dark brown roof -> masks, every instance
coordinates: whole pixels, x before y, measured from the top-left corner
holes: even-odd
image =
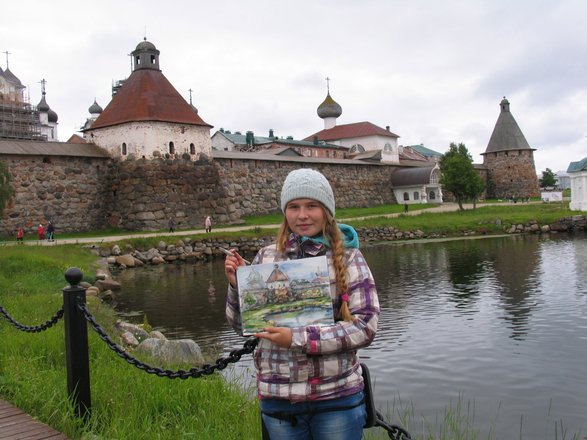
[[[430,179],[434,166],[429,167],[425,167],[407,168],[398,169],[392,174],[391,179],[392,186],[395,187],[410,186],[430,183]]]
[[[396,138],[400,137],[392,132],[365,121],[365,122],[354,123],[350,124],[338,125],[332,128],[322,130],[304,139],[306,141],[312,141],[316,135],[318,140],[331,141],[343,139],[376,135]]]
[[[76,134],[74,134],[66,141],[69,143],[85,144],[88,143],[84,138]]]
[[[112,100],[88,130],[89,131],[96,129],[130,122],[145,121],[157,121],[213,127],[203,121],[196,111],[189,105],[166,78],[161,71],[152,69],[139,69],[134,71],[124,83]]]
[[[85,144],[62,142],[28,141],[24,140],[0,140],[0,155],[4,154],[11,155],[30,155],[53,156],[90,157],[106,158],[110,157],[106,151],[94,144],[89,143]]]

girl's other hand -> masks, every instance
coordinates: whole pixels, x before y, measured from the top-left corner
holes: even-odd
[[[285,348],[290,348],[292,343],[292,332],[291,328],[283,327],[268,327],[263,329],[264,331],[260,333],[256,333],[255,336],[262,339],[266,339],[279,346]]]
[[[235,249],[230,249],[233,255],[227,255],[225,259],[225,274],[229,282],[233,288],[236,288],[237,283],[236,278],[236,271],[239,266],[245,266],[246,264],[244,260],[238,253]]]

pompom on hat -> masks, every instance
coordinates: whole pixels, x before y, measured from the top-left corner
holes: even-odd
[[[316,200],[322,203],[330,212],[334,217],[335,213],[335,203],[333,191],[328,181],[324,175],[315,170],[307,168],[303,168],[297,170],[291,171],[286,178],[283,185],[281,193],[281,208],[284,213],[287,205],[291,200],[306,198]]]

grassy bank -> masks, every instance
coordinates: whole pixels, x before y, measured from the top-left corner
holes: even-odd
[[[4,318],[0,316],[0,397],[11,402],[74,439],[261,439],[257,401],[236,385],[225,382],[218,374],[198,379],[172,380],[147,374],[128,364],[108,348],[90,328],[89,332],[93,415],[91,423],[84,425],[74,417],[67,396],[63,328],[62,322],[42,333],[24,333],[13,328]],[[95,257],[78,245],[49,246],[8,246],[0,248],[0,304],[19,322],[32,326],[44,323],[62,306],[63,272],[70,266],[80,267],[86,274],[92,274]],[[502,232],[504,226],[532,221],[547,224],[576,213],[568,211],[565,206],[553,204],[495,205],[472,211],[387,218],[382,216],[392,213],[388,207],[377,207],[375,211],[337,212],[339,219],[372,215],[376,217],[358,221],[344,220],[356,226],[391,226],[404,230],[417,229],[459,236],[463,230]],[[446,408],[444,419],[419,431],[428,432],[419,439],[473,440],[479,437],[474,428],[466,404]],[[422,424],[416,409],[400,405],[390,409],[390,421],[404,425],[407,429]],[[215,235],[229,238],[247,235],[270,235],[275,230],[252,227],[277,223],[273,217],[267,216],[256,220],[250,218],[250,231],[227,232],[217,231]],[[114,318],[111,309],[95,301],[89,301],[91,311],[110,334]],[[140,247],[138,240],[153,240],[141,243],[147,247],[162,239],[167,240],[178,236],[160,236],[153,238],[134,238],[133,247]],[[382,439],[388,437],[381,429],[370,429],[366,434],[368,439]],[[193,234],[196,238],[207,234]]]
[[[89,329],[91,385],[93,415],[91,423],[85,426],[76,419],[68,402],[65,363],[63,321],[41,333],[28,333],[17,330],[2,317],[0,321],[0,396],[64,433],[72,439],[88,438],[103,439],[249,439],[260,438],[259,414],[254,398],[246,396],[236,385],[227,383],[217,374],[204,378],[183,380],[162,378],[142,372],[115,355],[93,331]],[[45,247],[23,247],[4,247],[0,255],[0,304],[20,323],[34,327],[48,320],[63,304],[61,291],[66,284],[63,274],[67,267],[76,266],[89,274],[95,258],[82,248],[73,246]],[[110,309],[95,302],[89,302],[92,312],[106,329],[112,326],[113,318]]]

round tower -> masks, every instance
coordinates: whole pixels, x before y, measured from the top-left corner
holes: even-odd
[[[504,97],[500,103],[501,110],[486,150],[482,155],[484,156],[484,165],[487,169],[487,198],[515,198],[538,197],[540,194],[533,153],[535,149],[530,147],[522,132],[510,111],[510,102]]]

